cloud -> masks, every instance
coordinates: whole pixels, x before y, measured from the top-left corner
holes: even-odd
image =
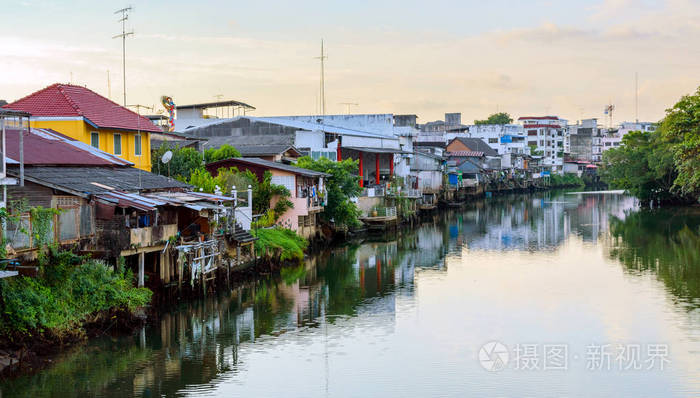
[[[571,28],[561,27],[555,24],[547,22],[537,27],[529,28],[514,29],[506,31],[502,31],[493,33],[495,40],[501,44],[509,44],[513,42],[520,41],[543,43],[551,43],[557,41],[561,41],[580,38],[591,37],[595,35],[594,32],[576,28]]]

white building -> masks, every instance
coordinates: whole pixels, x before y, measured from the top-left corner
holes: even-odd
[[[529,154],[530,150],[523,126],[515,124],[509,124],[505,125],[469,125],[469,136],[472,138],[478,138],[489,144],[491,148],[497,151],[499,155],[512,154]],[[448,143],[453,137],[448,137]]]
[[[542,153],[542,165],[550,168],[554,171],[561,171],[563,166],[564,140],[564,134],[567,124],[567,120],[558,118],[557,116],[527,116],[517,119],[521,122],[527,138],[527,145],[534,148]]]

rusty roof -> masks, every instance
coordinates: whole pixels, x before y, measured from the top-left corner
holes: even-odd
[[[24,165],[52,165],[128,167],[134,165],[131,162],[100,150],[89,145],[49,129],[39,129],[34,128],[30,130],[22,129],[24,150]],[[17,163],[19,159],[19,138],[20,130],[16,128],[6,128],[6,147],[9,163]]]

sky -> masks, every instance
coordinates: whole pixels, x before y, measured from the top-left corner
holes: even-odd
[[[122,41],[112,37],[122,32],[115,10],[132,5],[126,29],[135,33],[126,40],[126,69],[127,103],[153,106],[159,111],[161,94],[172,96],[176,104],[216,101],[218,95],[256,106],[253,116],[318,114],[320,69],[320,43],[323,38],[328,56],[325,66],[326,113],[374,113],[417,114],[421,123],[443,118],[446,112],[461,112],[464,124],[501,110],[518,116],[554,114],[573,122],[583,118],[604,118],[604,107],[609,103],[615,104],[614,122],[635,120],[635,72],[638,76],[638,119],[657,122],[681,96],[695,92],[700,83],[700,0],[504,1],[439,1],[389,0],[248,2],[207,0],[191,1],[95,1],[1,0],[3,11],[0,40],[3,56],[0,65],[0,99],[11,101],[56,82],[80,84],[122,103]]]

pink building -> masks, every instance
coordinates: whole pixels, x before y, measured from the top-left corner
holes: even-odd
[[[218,169],[234,167],[242,171],[249,170],[257,176],[258,180],[262,180],[265,171],[269,171],[272,175],[272,183],[284,186],[291,192],[290,200],[294,206],[278,218],[278,225],[293,230],[303,237],[307,238],[313,238],[320,232],[318,215],[324,209],[325,197],[324,178],[327,174],[290,165],[257,158],[233,158],[207,164],[206,169],[215,176]],[[270,205],[274,205],[275,197]]]

